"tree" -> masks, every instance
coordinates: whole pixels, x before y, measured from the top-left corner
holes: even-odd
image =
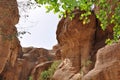
[[[19,12],[21,16],[22,17],[27,18],[28,17],[28,13],[30,9],[33,9],[37,7],[38,6],[36,2],[32,0],[28,0],[22,1],[17,0],[18,4]]]
[[[72,13],[72,12],[74,9],[78,9],[82,11],[86,11],[85,12],[84,14],[81,14],[80,19],[83,19],[84,24],[85,23],[89,22],[89,18],[88,20],[87,16],[91,15],[92,10],[94,11],[96,16],[99,20],[102,23],[100,24],[103,30],[105,30],[107,26],[111,24],[114,25],[113,30],[113,36],[114,36],[113,40],[108,39],[107,41],[111,43],[114,42],[118,41],[118,40],[120,36],[120,0],[35,0],[38,4],[43,5],[46,7],[47,11],[48,12],[53,11],[54,13],[58,13],[59,15],[59,17],[64,17],[62,16],[66,17],[66,13],[70,15],[71,18],[75,16]],[[94,8],[94,5],[97,9],[97,12]]]
[[[24,0],[26,1],[17,0],[19,11],[20,17],[23,21],[24,22],[28,22],[28,19],[29,15],[28,15],[30,10],[36,8],[38,6],[36,2],[33,0]],[[18,30],[18,34],[16,35],[20,37],[18,38],[22,38],[23,35],[27,33],[30,34],[32,34],[24,29],[20,29],[23,28],[20,24],[17,26],[21,28],[19,29]]]

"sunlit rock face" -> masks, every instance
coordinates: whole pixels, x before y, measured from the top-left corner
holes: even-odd
[[[0,0],[0,73],[5,69],[7,69],[9,65],[9,67],[14,67],[16,61],[16,57],[17,58],[19,53],[20,53],[21,48],[19,42],[19,41],[16,36],[17,32],[15,25],[18,23],[19,17],[18,11],[17,4],[16,0]]]

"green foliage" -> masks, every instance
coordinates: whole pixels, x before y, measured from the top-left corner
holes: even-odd
[[[47,12],[53,11],[55,13],[59,13],[59,17],[63,17],[62,16],[66,17],[66,12],[68,14],[72,13],[70,12],[73,11],[76,7],[77,9],[81,8],[79,9],[84,10],[90,12],[92,4],[92,2],[87,0],[37,0],[35,1],[41,5],[45,5],[47,10]]]
[[[45,71],[41,73],[40,80],[49,80],[50,79],[49,75],[51,74],[47,71]]]
[[[113,37],[114,35],[114,39],[111,41],[105,41],[108,42],[115,42],[119,39],[120,35],[120,1],[118,0],[112,0],[112,3],[109,2],[109,0],[37,0],[35,1],[41,5],[45,5],[47,10],[47,12],[53,11],[54,13],[58,13],[59,15],[59,17],[64,17],[62,16],[66,17],[66,13],[68,15],[70,15],[71,20],[74,16],[73,14],[72,16],[72,11],[75,9],[81,9],[79,10],[84,11],[87,13],[81,14],[80,20],[81,19],[83,19],[83,24],[85,24],[91,21],[87,18],[90,14],[91,16],[91,6],[94,5],[99,7],[98,12],[96,14],[97,18],[100,20],[102,29],[105,30],[108,25],[113,24],[114,26],[113,30],[114,32]]]
[[[30,75],[29,80],[32,80],[32,77]]]
[[[40,78],[40,80],[51,80],[52,77],[59,64],[62,62],[60,61],[55,61],[48,70],[45,71],[41,73]]]
[[[86,67],[91,65],[92,63],[92,61],[88,59],[89,60],[87,60],[84,62],[82,62],[82,65]]]
[[[108,38],[105,42],[106,44],[111,45],[113,42],[114,41]]]

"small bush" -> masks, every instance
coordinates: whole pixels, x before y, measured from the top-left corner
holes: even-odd
[[[32,80],[32,77],[30,75],[29,80]]]
[[[40,76],[40,80],[51,80],[54,73],[58,66],[61,62],[62,61],[55,61],[48,70],[42,72]]]

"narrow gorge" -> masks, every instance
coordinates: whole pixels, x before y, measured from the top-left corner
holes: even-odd
[[[57,37],[58,44],[54,45],[52,50],[48,50],[43,48],[26,47],[21,47],[20,42],[17,37],[17,30],[15,26],[18,22],[20,16],[19,15],[18,6],[16,0],[1,0],[0,3],[0,80],[41,80],[40,76],[42,72],[48,70],[54,62],[60,60],[61,62],[57,68],[56,68],[54,73],[51,78],[47,78],[46,80],[120,80],[120,41],[117,42],[119,43],[114,43],[110,45],[106,45],[105,42],[107,38],[113,38],[113,26],[114,25],[110,24],[105,31],[101,30],[100,22],[96,17],[95,13],[96,14],[99,7],[96,7],[94,12],[87,18],[91,19],[89,23],[83,24],[83,20],[79,19],[80,15],[85,12],[83,11],[79,11],[81,10],[75,9],[72,13],[76,16],[71,20],[69,16],[66,17],[61,19],[58,24],[56,33]]]

